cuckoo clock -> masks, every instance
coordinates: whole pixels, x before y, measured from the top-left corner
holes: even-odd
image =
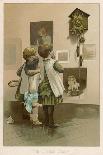
[[[88,18],[90,15],[81,10],[77,8],[69,15],[70,20],[69,23],[69,32],[70,36],[73,35],[71,36],[77,37],[77,45],[76,52],[78,58],[79,56],[79,67],[82,66],[83,59],[82,56],[82,48],[85,41],[84,34],[88,29]]]
[[[88,31],[88,18],[90,15],[77,8],[69,15],[70,19],[69,26],[69,31],[71,35],[74,35],[79,36],[85,32],[87,29]]]

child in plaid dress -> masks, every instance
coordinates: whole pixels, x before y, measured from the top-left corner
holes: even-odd
[[[63,93],[64,89],[63,83],[59,75],[59,73],[63,73],[63,69],[61,65],[54,59],[52,59],[51,54],[51,50],[49,45],[41,45],[40,47],[39,45],[38,52],[40,56],[41,56],[43,60],[43,64],[41,70],[41,79],[42,79],[40,84],[39,85],[38,91],[39,97],[39,103],[43,105],[44,117],[45,117],[44,121],[44,125],[47,126],[51,127],[49,128],[54,128],[58,126],[54,123],[54,116],[53,118],[54,113],[54,109],[55,105],[61,103],[63,99],[62,98]]]

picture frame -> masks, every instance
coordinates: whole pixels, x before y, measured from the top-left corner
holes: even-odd
[[[96,57],[96,45],[94,44],[84,44],[83,47],[83,59],[86,60],[94,60]]]
[[[71,102],[71,100],[75,100],[75,101],[79,99],[84,99],[86,97],[87,87],[87,68],[83,68],[85,67],[81,68],[64,68],[63,79],[63,83],[65,88],[64,99],[64,103]]]
[[[57,50],[56,53],[56,60],[57,60],[61,63],[69,63],[69,61],[70,55],[69,50]]]
[[[53,44],[53,21],[40,21],[36,22],[30,22],[30,45],[39,45],[43,43],[47,44],[50,43],[48,44]],[[45,43],[44,40],[42,39],[45,34],[48,36],[45,40]]]

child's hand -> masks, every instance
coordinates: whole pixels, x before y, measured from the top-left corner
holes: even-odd
[[[42,107],[42,104],[39,104],[39,107]]]

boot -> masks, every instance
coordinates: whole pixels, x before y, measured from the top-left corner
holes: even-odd
[[[48,106],[46,104],[44,107],[43,105],[44,117],[44,126],[49,126],[49,119]]]
[[[60,126],[56,124],[54,124],[54,117],[53,119],[54,111],[54,106],[52,105],[50,106],[49,107],[49,127],[52,128],[56,128]]]

